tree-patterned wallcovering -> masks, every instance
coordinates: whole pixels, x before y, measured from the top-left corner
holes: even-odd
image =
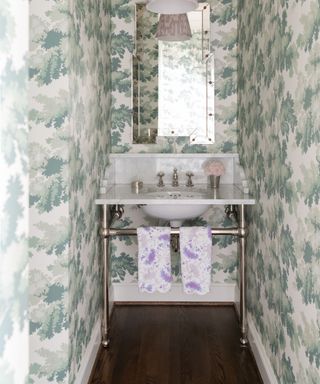
[[[28,156],[25,151],[24,105],[25,77],[13,59],[6,68],[10,81],[5,87],[17,84],[12,99],[20,98],[18,116],[12,116],[18,134],[5,142],[5,160],[9,170],[14,169],[17,177],[8,183],[2,206],[9,219],[12,237],[1,234],[1,247],[18,247],[21,255],[6,277],[18,294],[18,303],[2,295],[0,305],[10,309],[4,327],[7,342],[11,342],[13,334],[25,337],[26,317],[25,309],[26,257],[18,237],[25,239],[26,212],[23,208],[27,186],[25,181],[28,157],[30,163],[29,258],[30,383],[65,383],[74,381],[97,315],[100,292],[100,274],[96,257],[100,253],[96,243],[97,215],[93,202],[109,151],[108,138],[110,119],[110,90],[109,61],[110,55],[109,12],[113,19],[112,66],[112,82],[113,112],[112,144],[114,152],[137,151],[172,152],[175,144],[169,140],[157,145],[131,145],[130,74],[127,64],[132,46],[132,8],[127,0],[114,0],[110,11],[110,0],[95,1],[91,0],[30,0],[29,118],[30,132]],[[319,2],[315,0],[296,1],[292,0],[256,1],[239,0],[239,109],[239,151],[254,194],[258,202],[249,215],[250,222],[248,280],[249,309],[280,383],[314,384],[319,382],[320,372],[319,332],[320,184],[320,137]],[[236,2],[212,0],[217,82],[216,89],[217,123],[221,128],[214,146],[189,146],[185,138],[177,139],[177,150],[200,152],[236,152],[236,128]],[[113,243],[112,267],[113,281],[136,281],[135,255],[127,238],[120,238],[118,243]],[[217,260],[214,270],[214,281],[234,281],[236,266],[236,244],[229,244],[230,238],[215,240]],[[0,374],[11,380],[16,362],[6,360],[5,352],[1,350],[0,355],[5,361]],[[145,220],[140,213],[132,212],[119,225],[136,225]],[[229,226],[219,210],[195,222],[200,225],[212,219]],[[11,48],[13,35],[8,34],[0,41],[5,50]],[[179,273],[176,260],[173,264],[176,279]],[[6,17],[15,16],[15,12],[6,12]],[[9,10],[5,2],[1,9]],[[7,207],[15,209],[12,215]]]
[[[320,382],[320,264],[320,112],[320,42],[319,38],[320,18],[319,0],[293,1],[253,1],[241,0],[239,4],[238,34],[239,46],[238,70],[239,118],[239,152],[257,202],[250,215],[250,234],[248,240],[248,287],[249,311],[259,332],[279,382],[283,384],[314,384]]]
[[[99,216],[100,212],[95,202],[108,160],[109,146],[110,142],[108,128],[111,124],[111,37],[110,0],[69,0],[69,8],[72,16],[70,29],[69,50],[68,54],[70,62],[70,93],[72,105],[71,112],[71,139],[69,147],[69,176],[70,190],[69,213],[71,221],[71,234],[69,264],[69,342],[70,383],[74,382],[82,358],[92,334],[93,328],[100,318],[102,301],[102,266],[100,243],[98,234]]]
[[[30,187],[29,196],[30,204],[29,213],[30,217],[29,248],[30,259],[29,284],[30,353],[30,370],[29,379],[31,383],[44,382],[68,382],[68,331],[69,327],[68,312],[68,264],[70,233],[70,225],[68,204],[69,198],[69,189],[68,182],[69,172],[68,145],[70,139],[69,124],[69,82],[67,73],[68,25],[68,1],[43,1],[31,0],[30,5],[30,42],[29,65],[29,127]]]
[[[28,227],[28,147],[27,102],[28,98],[27,91],[28,70],[27,66],[28,40],[28,0],[23,0],[17,1],[2,1],[0,5],[0,53],[0,163],[1,174],[0,195],[0,382],[4,384],[20,384],[26,382],[28,370],[28,251],[27,245]]]
[[[29,302],[30,332],[30,383],[73,383],[92,333],[93,327],[99,320],[101,297],[101,281],[100,254],[98,236],[98,211],[94,203],[99,189],[99,182],[103,176],[109,150],[109,136],[111,95],[110,66],[110,0],[97,1],[91,0],[48,1],[32,0],[30,4],[30,133],[30,279]]]
[[[237,131],[236,108],[237,95],[236,91],[237,73],[236,54],[237,50],[236,41],[237,36],[236,1],[209,1],[212,8],[211,21],[212,44],[215,51],[216,88],[216,141],[214,145],[189,145],[189,138],[180,137],[176,139],[162,140],[160,144],[132,145],[131,106],[131,53],[133,48],[134,14],[134,1],[120,0],[112,0],[112,96],[113,100],[112,115],[112,152],[172,152],[176,151],[191,152],[236,152]],[[137,283],[137,247],[136,240],[125,236],[111,240],[112,252],[112,282],[131,283]],[[214,239],[213,283],[219,283],[234,282],[236,277],[237,257],[236,244],[232,244],[231,238],[224,237]],[[118,225],[125,227],[134,227],[147,224],[148,220],[141,211],[129,206],[125,208],[125,217]],[[193,224],[200,225],[228,225],[223,216],[223,208],[219,207],[210,211]],[[175,281],[179,281],[179,254],[173,254]]]
[[[237,83],[237,64],[236,60],[237,46],[237,17],[236,13],[237,1],[210,0],[206,2],[211,4],[212,9],[211,20],[212,45],[215,52],[216,97],[215,104],[215,113],[216,141],[214,145],[190,145],[188,137],[180,137],[175,140],[168,138],[159,140],[159,144],[132,144],[131,75],[131,55],[134,45],[134,0],[112,0],[112,128],[112,152],[116,153],[131,152],[158,152],[169,153],[175,151],[189,153],[224,152],[235,153],[237,140],[237,122],[236,118],[237,110],[237,95],[236,91]]]

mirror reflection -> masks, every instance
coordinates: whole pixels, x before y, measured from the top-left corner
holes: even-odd
[[[161,41],[156,38],[158,15],[147,10],[144,4],[136,4],[135,43],[135,51],[133,55],[133,84],[133,135],[134,143],[155,143],[157,136],[189,136],[192,144],[209,144],[214,142],[214,74],[213,55],[210,51],[210,6],[206,3],[202,3],[196,11],[188,13],[188,17],[192,34],[191,39],[183,41]]]

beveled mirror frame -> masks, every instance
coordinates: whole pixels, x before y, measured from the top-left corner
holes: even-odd
[[[214,84],[214,54],[211,48],[210,17],[211,9],[209,3],[200,3],[198,8],[195,12],[201,12],[202,28],[202,63],[205,67],[206,78],[205,81],[205,110],[204,123],[202,123],[201,131],[197,128],[183,136],[189,136],[191,144],[213,144],[215,136],[215,127],[214,98],[215,89]],[[149,128],[143,132],[140,122],[141,112],[140,114],[141,107],[140,102],[141,98],[140,93],[140,66],[142,65],[137,48],[137,17],[138,7],[145,6],[145,1],[136,1],[134,5],[135,9],[134,18],[134,49],[132,55],[132,90],[131,95],[133,141],[134,144],[156,144],[158,135],[158,126]],[[168,130],[162,136],[177,137],[176,133],[172,130]],[[134,104],[134,97],[137,97],[138,103]],[[155,34],[156,28],[156,24],[153,33]]]

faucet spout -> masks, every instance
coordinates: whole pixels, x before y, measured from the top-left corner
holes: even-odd
[[[172,185],[173,187],[177,187],[179,186],[178,177],[178,173],[176,168],[174,168],[172,179]]]

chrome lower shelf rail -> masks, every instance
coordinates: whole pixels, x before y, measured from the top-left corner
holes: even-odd
[[[109,237],[124,236],[136,236],[137,234],[137,229],[133,228],[123,229],[111,228],[109,229],[105,228],[101,228],[100,233],[101,237],[105,237],[105,236]],[[212,235],[227,235],[238,236],[242,235],[239,232],[239,228],[235,227],[231,227],[233,228],[212,228],[211,231]],[[171,234],[174,235],[179,235],[179,228],[171,228]]]

